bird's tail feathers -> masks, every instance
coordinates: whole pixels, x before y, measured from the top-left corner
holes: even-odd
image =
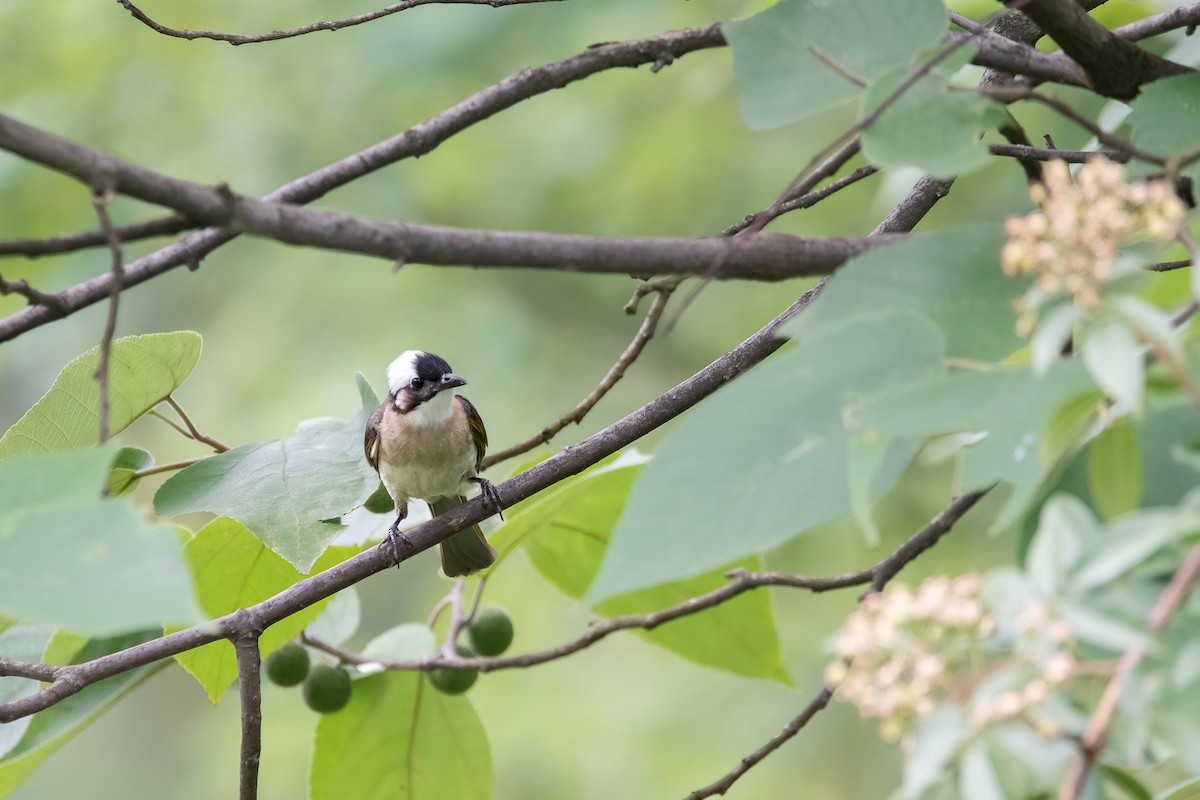
[[[493,564],[497,557],[496,551],[487,541],[480,526],[477,524],[455,534],[440,544],[440,551],[443,571],[449,577],[463,577],[479,571]],[[442,514],[466,502],[465,497],[439,499],[429,505],[434,516]]]

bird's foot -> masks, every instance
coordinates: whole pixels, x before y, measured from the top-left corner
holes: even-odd
[[[485,502],[498,515],[503,522],[504,520],[501,499],[498,491],[495,486],[490,480],[478,476],[474,476],[469,480],[478,485]]]
[[[397,518],[393,524],[389,528],[387,537],[381,542],[380,547],[390,547],[393,558],[398,569],[402,559],[403,551],[410,551],[407,553],[411,556],[412,544],[399,529],[399,525],[403,521],[404,517],[402,516]]]

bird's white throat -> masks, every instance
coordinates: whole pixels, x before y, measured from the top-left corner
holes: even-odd
[[[420,425],[433,425],[445,423],[454,412],[454,401],[455,392],[452,388],[440,392],[430,399],[418,406],[407,414],[408,421]]]

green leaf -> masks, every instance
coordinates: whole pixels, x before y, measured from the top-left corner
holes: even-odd
[[[1029,368],[949,373],[917,381],[880,394],[853,411],[852,422],[862,430],[875,435],[919,438],[957,432],[978,432],[986,435],[963,450],[961,482],[965,490],[980,489],[1001,480],[1009,483],[1013,490],[992,528],[999,531],[1014,523],[1036,497],[1038,490],[1065,452],[1047,450],[1043,436],[1062,405],[1090,384],[1082,368],[1072,360],[1053,365],[1045,376],[1035,377]]]
[[[957,706],[947,706],[936,711],[924,719],[918,724],[905,760],[901,797],[913,800],[922,796],[925,791],[943,779],[958,749],[969,735],[964,712]]]
[[[1090,511],[1078,498],[1060,493],[1050,498],[1043,506],[1037,531],[1029,546],[1025,568],[1040,592],[1041,598],[1052,599],[1058,597],[1070,574],[1083,555],[1086,543],[1093,543],[1098,537],[1097,523]]]
[[[1171,787],[1155,796],[1154,800],[1196,800],[1200,795],[1200,777],[1196,777]]]
[[[356,588],[352,586],[339,592],[331,597],[329,603],[306,629],[306,633],[325,643],[337,645],[342,644],[357,632],[361,617],[361,601]]]
[[[123,447],[118,452],[111,465],[108,479],[107,490],[108,496],[116,496],[131,490],[135,487],[140,479],[134,478],[134,474],[151,466],[154,462],[153,456],[146,450],[135,447]]]
[[[125,498],[103,499],[100,493],[106,483],[112,452],[106,448],[59,453],[27,454],[0,461],[0,582],[0,612],[27,622],[44,623],[91,635],[110,635],[175,622],[187,623],[198,619],[188,576],[175,535],[166,525],[149,525]]]
[[[376,659],[400,661],[414,659],[437,653],[437,641],[434,632],[423,624],[406,623],[390,629],[373,638],[362,651],[363,656]]]
[[[491,539],[499,554],[498,563],[521,546],[536,569],[563,593],[577,600],[582,597],[599,569],[604,553],[633,483],[645,462],[638,453],[627,453],[610,465],[589,471],[567,487],[535,503],[523,504]],[[718,607],[637,634],[694,662],[748,676],[790,682],[783,663],[769,596],[763,592],[749,592]],[[597,606],[596,612],[607,617],[660,610],[727,584],[724,574],[732,567],[760,570],[762,560],[753,558],[689,580],[663,584],[638,592],[613,598]]]
[[[1089,489],[1094,505],[1103,517],[1109,519],[1140,507],[1141,472],[1137,436],[1137,430],[1128,416],[1114,422],[1093,440],[1087,454],[1087,476]]]
[[[349,705],[337,713],[322,716],[317,724],[310,774],[310,800],[341,800],[350,796],[358,800],[428,800],[432,798],[453,798],[457,800],[490,800],[493,791],[492,761],[486,733],[470,701],[464,696],[450,696],[434,690],[423,675],[413,672],[389,672],[355,680]]]
[[[89,686],[33,717],[19,743],[0,759],[0,798],[8,795],[49,757],[125,694],[163,666],[165,661],[119,673]],[[80,663],[114,653],[156,638],[157,631],[107,639],[90,640],[76,655],[72,663]]]
[[[917,314],[933,322],[944,335],[948,357],[980,361],[997,361],[1005,358],[1025,344],[1015,333],[1017,316],[1011,302],[1024,291],[1024,283],[1003,275],[997,255],[1006,238],[1001,225],[979,224],[914,235],[896,244],[871,250],[845,264],[815,303],[785,326],[782,333],[800,342],[858,318],[865,319],[892,311]],[[882,363],[891,349],[883,339],[872,346]]]
[[[1079,592],[1104,587],[1143,563],[1151,556],[1165,547],[1177,542],[1200,527],[1195,515],[1175,509],[1145,509],[1136,513],[1132,513],[1110,523],[1094,545],[1087,550],[1092,554],[1080,564],[1072,580],[1073,587]]]
[[[1007,796],[1002,784],[999,774],[991,756],[988,745],[984,740],[978,739],[967,748],[960,761],[959,788],[962,797],[974,800],[1005,800]]]
[[[723,24],[723,32],[734,53],[734,74],[742,117],[752,129],[771,128],[807,119],[853,98],[863,91],[854,81],[869,82],[893,68],[912,63],[918,54],[936,45],[945,31],[945,9],[940,0],[914,0],[881,4],[870,0],[840,0],[834,3],[817,0],[783,0],[751,18]]]
[[[1082,359],[1096,383],[1109,397],[1133,410],[1140,410],[1144,384],[1144,362],[1142,350],[1126,326],[1116,322],[1108,322],[1087,330],[1082,350]]]
[[[769,594],[763,591],[753,590],[699,613],[683,617],[650,630],[636,631],[640,636],[697,663],[749,677],[792,683],[783,661]],[[725,573],[734,568],[762,571],[762,558],[756,556],[691,579],[669,583],[608,599],[597,606],[596,611],[608,617],[657,611],[712,591],[728,583]]]
[[[587,593],[588,602],[703,573],[786,541],[815,524],[845,516],[852,508],[848,480],[850,440],[842,424],[843,405],[848,399],[937,369],[944,352],[944,341],[932,323],[913,313],[894,312],[844,320],[842,325],[815,330],[799,345],[787,348],[685,416],[662,445],[656,458],[644,467],[615,530],[602,567]],[[880,497],[915,453],[916,443],[901,441],[893,447],[872,488],[871,496]]]
[[[203,611],[213,619],[270,598],[306,577],[281,558],[267,549],[241,523],[228,519],[217,519],[197,532],[184,551]],[[174,656],[180,665],[199,682],[212,702],[216,703],[238,675],[234,646],[225,639]],[[264,658],[290,640],[314,620],[330,601],[326,598],[269,627],[259,639],[260,652]],[[326,550],[313,572],[324,571],[354,554],[353,548],[334,547]]]
[[[375,410],[379,400],[360,374],[359,386],[364,408],[353,420],[314,419],[300,424],[295,437],[242,446],[192,465],[165,481],[155,496],[155,512],[165,516],[205,511],[235,519],[250,529],[264,544],[302,571],[306,572],[343,527],[339,523],[329,521],[363,504],[378,485],[378,477],[362,455],[362,438],[367,416]]]
[[[1081,316],[1081,309],[1072,302],[1059,304],[1043,316],[1032,336],[1030,344],[1032,368],[1035,374],[1040,375],[1045,374],[1050,365],[1060,357],[1064,346],[1071,338],[1073,329]]]
[[[110,434],[117,433],[162,401],[183,383],[197,362],[201,347],[200,335],[190,330],[119,338],[113,341],[109,366]],[[28,453],[55,452],[93,446],[99,441],[99,386],[94,376],[99,362],[99,350],[97,346],[73,360],[61,371],[49,390],[0,439],[0,460]]]
[[[508,521],[489,539],[498,552],[497,562],[490,569],[494,570],[517,548],[522,547],[535,568],[563,593],[575,599],[582,597],[598,570],[615,524],[625,504],[632,484],[641,471],[644,457],[635,458],[632,464],[626,459],[590,470],[574,481],[546,496],[539,495],[519,505],[507,515]]]
[[[987,126],[985,120],[997,106],[995,102],[974,92],[956,90],[948,83],[959,63],[937,68],[905,89],[862,134],[863,151],[868,161],[881,167],[914,167],[937,177],[947,178],[969,172],[985,164],[989,158],[987,144],[980,139]],[[863,97],[863,119],[887,102],[909,77],[910,69],[895,71],[873,84]],[[969,50],[963,48],[963,59],[969,58]]]
[[[1133,775],[1110,764],[1102,763],[1099,768],[1106,781],[1120,789],[1124,795],[1132,800],[1153,800],[1151,792]]]
[[[1132,127],[1131,140],[1139,148],[1163,156],[1184,155],[1200,149],[1200,133],[1193,122],[1200,113],[1200,74],[1191,73],[1160,79],[1141,87],[1139,96],[1130,103],[1131,111],[1129,121]],[[1185,171],[1195,177],[1198,166],[1194,163]]]

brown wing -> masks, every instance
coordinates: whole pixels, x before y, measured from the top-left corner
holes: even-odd
[[[486,430],[481,417],[476,409],[470,401],[461,395],[457,395],[456,399],[460,402],[466,414],[470,430],[477,454],[475,468],[477,472],[480,468],[488,443]]]
[[[366,425],[364,437],[364,453],[369,464],[378,472],[379,468],[379,444],[380,426],[387,400],[369,417]]]

